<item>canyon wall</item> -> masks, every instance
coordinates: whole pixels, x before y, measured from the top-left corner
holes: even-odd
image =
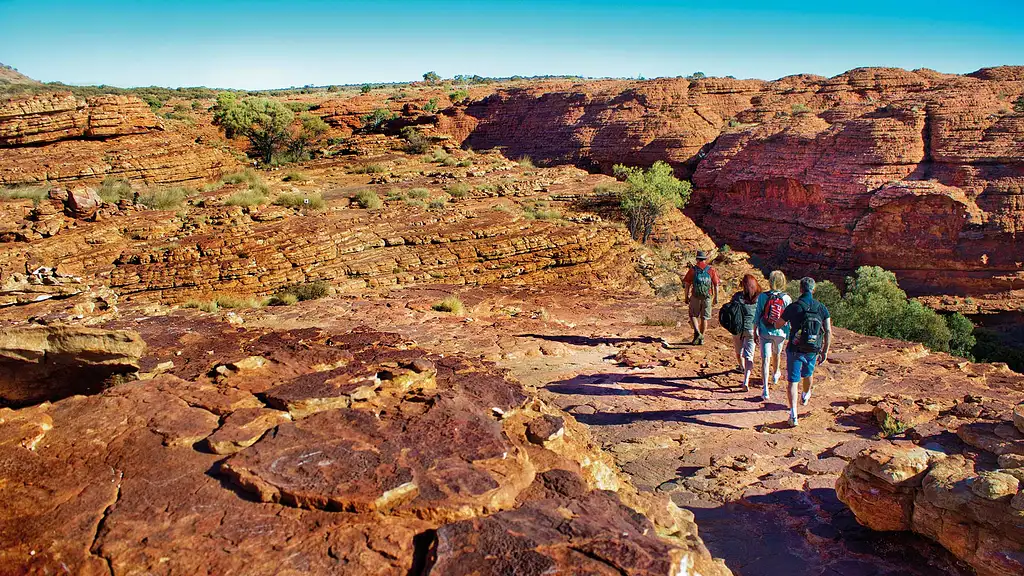
[[[501,90],[468,106],[449,109],[438,116],[437,127],[473,149],[501,147],[510,158],[528,156],[541,163],[571,163],[608,173],[615,163],[648,165],[660,159],[670,162],[681,176],[691,177],[696,187],[688,212],[720,242],[760,254],[794,273],[828,270],[849,271],[860,265],[880,265],[897,272],[904,286],[916,292],[987,292],[1012,289],[1024,283],[1024,249],[1016,235],[1024,224],[1024,114],[1016,103],[1024,93],[1024,67],[1002,67],[957,77],[926,70],[856,69],[831,79],[801,74],[771,82],[715,78],[549,84],[531,89]]]
[[[0,102],[0,185],[76,182],[96,183],[109,176],[153,184],[172,184],[207,180],[239,165],[229,152],[200,142],[186,130],[166,130],[162,122],[142,100],[133,96],[101,95],[81,99],[68,92],[55,92]]]

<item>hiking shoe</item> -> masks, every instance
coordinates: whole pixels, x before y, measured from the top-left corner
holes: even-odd
[[[703,334],[699,334],[701,335],[697,336],[697,340],[696,344],[698,345],[702,345],[705,343],[704,336]]]
[[[781,376],[781,371],[777,370],[774,375],[774,379],[773,384],[778,384],[779,380]]]
[[[797,427],[799,423],[798,418],[796,415],[791,414],[789,417],[789,423],[791,427]]]
[[[763,388],[763,389],[761,397],[763,401],[767,402],[770,398],[769,390],[767,386]]]
[[[811,396],[811,392],[807,391],[802,393],[801,398],[802,405],[807,405]]]

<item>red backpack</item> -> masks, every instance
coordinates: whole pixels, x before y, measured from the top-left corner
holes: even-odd
[[[764,307],[761,320],[764,325],[770,328],[774,328],[776,323],[781,319],[786,306],[786,304],[780,292],[772,291],[768,293],[768,297]]]

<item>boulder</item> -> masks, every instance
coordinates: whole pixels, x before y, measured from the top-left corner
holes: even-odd
[[[65,204],[65,213],[70,217],[78,219],[86,220],[94,218],[99,208],[103,204],[102,200],[94,189],[86,187],[81,187],[69,190],[67,200]]]

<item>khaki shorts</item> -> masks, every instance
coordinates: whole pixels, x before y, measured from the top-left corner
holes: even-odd
[[[692,318],[698,318],[711,319],[712,315],[712,298],[702,298],[698,296],[691,296],[689,303],[689,316]]]

